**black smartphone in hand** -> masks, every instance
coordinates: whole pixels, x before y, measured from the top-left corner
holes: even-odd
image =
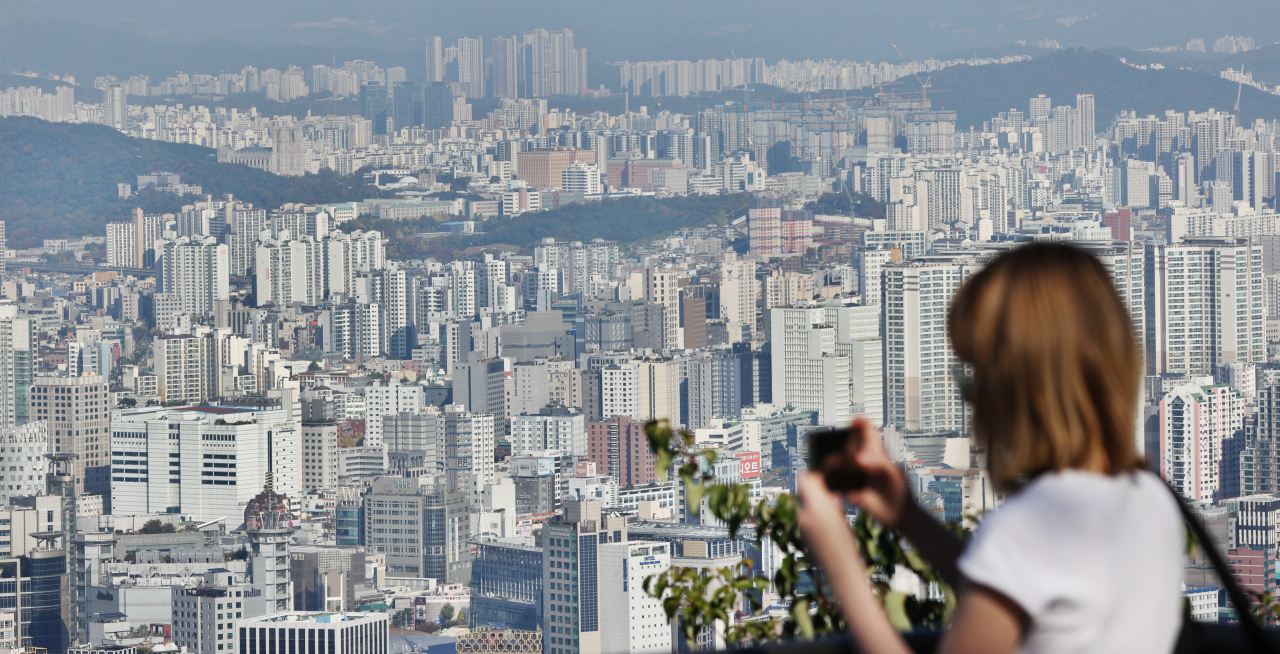
[[[828,488],[833,491],[838,492],[857,490],[865,486],[865,478],[854,457],[861,445],[861,435],[848,428],[841,428],[813,433],[809,435],[809,466],[811,470],[821,473]]]

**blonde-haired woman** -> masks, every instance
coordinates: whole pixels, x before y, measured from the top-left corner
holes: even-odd
[[[834,590],[860,652],[909,652],[872,595],[853,534],[843,526],[846,499],[905,536],[961,594],[953,620],[938,647],[943,654],[1029,652],[1172,652],[1181,622],[1182,527],[1177,504],[1160,479],[1146,470],[1133,444],[1142,363],[1129,316],[1104,267],[1084,250],[1061,244],[1031,244],[1000,254],[964,284],[951,306],[949,328],[953,348],[964,366],[956,371],[956,382],[973,411],[974,436],[986,448],[991,477],[998,489],[1010,494],[1003,505],[986,517],[966,545],[931,518],[912,501],[902,470],[888,458],[876,429],[864,420],[855,421],[852,457],[865,481],[861,488],[842,496],[831,491],[817,472],[801,477],[801,529]]]

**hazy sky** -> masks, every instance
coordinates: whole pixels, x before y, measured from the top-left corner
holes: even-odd
[[[593,60],[759,56],[770,58],[836,57],[879,60],[897,58],[890,44],[897,43],[910,58],[922,58],[958,49],[1006,44],[1019,39],[1055,38],[1065,47],[1146,47],[1184,44],[1192,36],[1211,40],[1225,34],[1253,36],[1260,45],[1272,43],[1280,21],[1275,3],[1255,0],[1071,0],[1063,2],[912,0],[877,2],[838,0],[637,0],[625,3],[576,0],[472,0],[464,2],[393,0],[354,3],[349,0],[44,0],[30,3],[13,0],[0,0],[0,23],[54,20],[79,21],[173,42],[225,38],[266,46],[288,44],[359,46],[392,50],[419,48],[425,34],[490,36],[537,28],[572,28],[579,45],[587,47]]]

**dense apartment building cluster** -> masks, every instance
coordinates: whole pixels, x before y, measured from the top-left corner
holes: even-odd
[[[288,174],[371,167],[370,182],[404,194],[318,205],[255,206],[232,196],[200,197],[169,172],[137,179],[188,198],[181,210],[106,224],[103,235],[12,253],[0,286],[0,520],[15,526],[0,552],[48,563],[21,573],[69,591],[13,599],[46,610],[14,615],[20,647],[173,645],[203,652],[284,650],[279,622],[304,641],[363,643],[350,651],[385,652],[390,627],[465,618],[454,630],[504,628],[551,654],[676,651],[680,637],[640,581],[672,567],[716,570],[746,560],[767,580],[777,571],[777,556],[727,528],[657,469],[644,424],[666,420],[718,455],[709,474],[767,500],[792,490],[814,431],[864,415],[884,429],[886,448],[905,467],[913,492],[937,518],[958,524],[997,506],[953,371],[945,314],[955,291],[996,254],[1032,240],[1070,241],[1093,253],[1112,275],[1145,356],[1144,405],[1133,421],[1139,451],[1215,524],[1239,559],[1275,561],[1280,505],[1280,444],[1280,215],[1276,214],[1277,124],[1215,111],[1098,117],[1088,93],[1056,106],[1043,95],[959,133],[954,115],[920,99],[830,99],[791,104],[725,103],[682,115],[643,107],[617,115],[556,110],[542,97],[585,87],[583,57],[567,30],[501,38],[427,39],[428,81],[419,85],[366,61],[317,68],[104,83],[108,102],[72,111],[139,136],[217,146],[219,159]],[[742,209],[642,244],[550,238],[447,260],[390,260],[384,234],[351,228],[358,215],[394,220],[438,219],[441,233],[472,233],[492,218],[623,196],[741,193]],[[318,87],[360,98],[362,115],[292,119],[218,109],[128,105],[127,98],[191,87],[292,97]],[[802,74],[805,66],[699,61],[697,84],[733,85]],[[100,244],[106,253],[92,273],[39,272],[39,254],[72,251],[82,262]],[[1197,618],[1217,619],[1216,583],[1187,571]],[[870,67],[830,75],[864,85],[913,71]],[[469,99],[499,97],[490,116],[473,121]],[[464,196],[437,194],[460,177],[471,180]],[[703,648],[723,647],[723,633],[706,633]],[[854,213],[841,198],[872,208]]]

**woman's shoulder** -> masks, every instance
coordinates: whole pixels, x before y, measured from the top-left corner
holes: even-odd
[[[993,523],[1010,522],[1025,524],[1051,523],[1060,528],[1079,528],[1091,523],[1105,524],[1121,517],[1144,516],[1147,526],[1176,525],[1179,519],[1176,501],[1170,491],[1156,475],[1144,470],[1114,475],[1107,475],[1075,470],[1068,470],[1039,475],[1020,491],[1012,496],[989,517]]]

